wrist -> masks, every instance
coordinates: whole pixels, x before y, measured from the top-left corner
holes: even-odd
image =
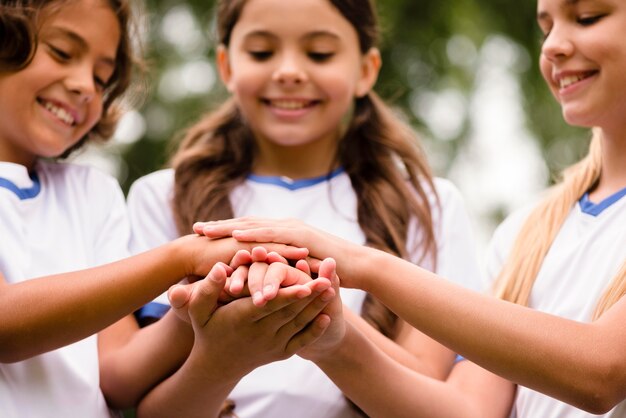
[[[176,264],[177,268],[181,273],[180,277],[187,277],[195,274],[196,267],[194,261],[196,258],[195,251],[196,245],[194,245],[195,236],[191,235],[187,235],[178,238],[170,242],[171,249],[170,253],[172,262]]]

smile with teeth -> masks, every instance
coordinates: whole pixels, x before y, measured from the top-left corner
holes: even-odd
[[[311,106],[316,103],[316,101],[302,100],[287,100],[289,99],[281,100],[269,100],[270,99],[263,101],[275,108],[283,110],[299,110],[307,108]]]
[[[569,86],[589,77],[593,74],[595,73],[591,72],[588,72],[588,73],[577,75],[573,75],[562,77],[559,81],[559,85],[561,89],[567,88]]]
[[[43,100],[39,99],[39,103],[47,110],[54,115],[61,121],[67,125],[72,127],[75,123],[75,119],[69,112],[62,108],[48,101]]]

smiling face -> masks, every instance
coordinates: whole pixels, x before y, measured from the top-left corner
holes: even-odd
[[[609,128],[616,124],[622,124],[626,115],[626,27],[626,5],[623,0],[538,0],[538,22],[546,38],[543,45],[540,63],[542,73],[550,88],[562,107],[564,118],[570,124],[589,127],[596,126]]]
[[[265,142],[275,147],[294,147],[325,143],[334,148],[341,134],[342,119],[349,111],[355,98],[367,94],[375,82],[378,69],[378,53],[374,50],[361,54],[357,31],[328,0],[303,0],[286,2],[282,0],[248,0],[232,31],[228,47],[221,46],[218,55],[218,64],[222,78],[259,143],[261,150]]]
[[[61,154],[88,133],[102,115],[104,89],[115,72],[115,60],[120,37],[119,21],[110,6],[102,0],[78,0],[67,3],[52,12],[42,11],[37,50],[30,64],[20,71],[0,74],[0,159],[29,166],[39,157],[54,157]]]

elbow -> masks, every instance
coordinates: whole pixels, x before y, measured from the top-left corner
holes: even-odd
[[[592,378],[588,378],[588,386],[580,398],[581,402],[578,407],[590,413],[598,415],[607,413],[626,398],[626,377],[624,369],[622,365],[618,365],[612,362],[607,362],[603,366],[597,369]]]
[[[5,364],[14,363],[26,360],[34,356],[39,353],[27,352],[11,342],[16,340],[10,337],[0,336],[0,363]]]

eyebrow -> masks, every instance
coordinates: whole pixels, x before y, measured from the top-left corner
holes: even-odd
[[[80,36],[74,32],[68,29],[60,27],[55,27],[51,29],[74,42],[77,43],[81,49],[86,50],[89,48],[87,42]],[[105,64],[112,67],[116,66],[115,58],[109,56],[105,56],[100,60]]]
[[[320,37],[328,37],[333,38],[339,40],[340,38],[338,35],[331,31],[319,30],[321,31],[316,31],[308,33],[302,39],[308,40]],[[263,30],[255,30],[246,34],[244,37],[246,39],[254,37],[264,37],[276,39],[279,37],[271,32]]]
[[[564,0],[562,5],[561,6],[562,8],[575,6],[580,3],[589,0]],[[545,12],[539,12],[537,15],[537,20],[543,20],[547,18],[549,13]]]

